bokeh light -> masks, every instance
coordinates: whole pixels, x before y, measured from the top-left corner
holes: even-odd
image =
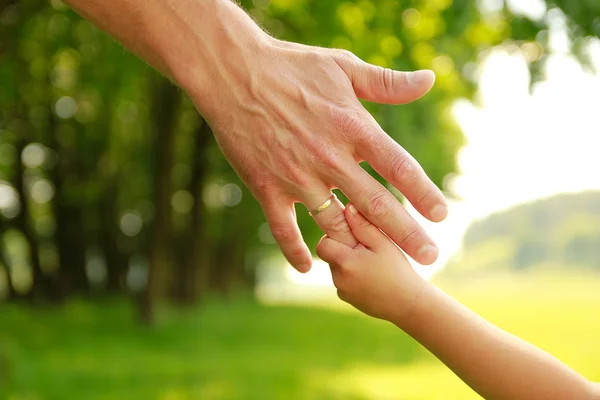
[[[174,210],[179,213],[186,214],[190,212],[194,204],[194,199],[192,195],[188,191],[184,190],[179,190],[173,195],[171,203]]]
[[[132,237],[137,236],[140,232],[143,226],[143,220],[139,212],[135,210],[127,210],[123,215],[120,220],[120,228],[123,233],[127,236]]]
[[[265,223],[260,226],[258,231],[259,239],[260,239],[262,243],[269,245],[276,244],[276,241],[272,234],[269,226],[268,223]]]
[[[73,117],[77,111],[77,105],[75,101],[72,97],[68,96],[63,96],[56,101],[55,107],[55,111],[58,116],[63,119],[68,119]]]
[[[53,199],[55,191],[54,187],[50,181],[46,179],[35,179],[30,189],[30,193],[33,200],[38,203],[43,204],[47,203]]]
[[[29,143],[23,150],[21,156],[22,161],[25,166],[32,169],[37,168],[43,165],[46,160],[47,156],[47,151],[45,147],[41,144],[37,143]]]
[[[88,253],[86,268],[86,274],[90,282],[94,286],[102,286],[106,279],[107,275],[107,269],[106,262],[101,253],[98,249],[91,249]]]
[[[126,282],[128,287],[134,292],[138,292],[142,290],[146,287],[148,279],[148,265],[147,261],[144,256],[138,255],[134,255],[130,260],[128,269],[126,277]]]
[[[233,183],[230,183],[225,185],[221,188],[220,195],[221,200],[223,204],[229,207],[233,207],[237,205],[241,202],[242,198],[242,193],[241,189],[238,185]]]
[[[20,210],[20,206],[18,194],[16,190],[9,184],[5,182],[0,181],[0,211],[4,217],[10,219],[15,217],[19,214]]]

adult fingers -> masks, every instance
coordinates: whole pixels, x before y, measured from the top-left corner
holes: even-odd
[[[302,237],[301,233],[298,227],[293,203],[290,201],[286,202],[266,204],[263,208],[272,234],[289,263],[300,272],[308,272],[312,264],[312,256]]]
[[[358,243],[357,239],[353,235],[344,215],[344,205],[331,192],[328,188],[323,185],[314,185],[315,190],[305,192],[302,196],[302,201],[310,212],[322,206],[327,206],[321,211],[313,213],[314,220],[327,236],[350,247],[355,247]]]
[[[435,81],[435,74],[429,70],[423,70],[411,72],[397,71],[366,63],[349,51],[341,50],[332,50],[333,58],[351,80],[356,96],[368,101],[389,104],[404,104],[414,101],[426,94],[431,88]]]
[[[357,148],[357,153],[359,157],[367,161],[379,174],[400,191],[423,216],[434,222],[440,222],[446,218],[448,211],[446,201],[442,193],[426,174],[418,162],[404,149],[383,131],[373,119],[373,125],[377,135],[362,142]]]
[[[340,176],[336,183],[363,215],[372,223],[384,232],[410,256],[418,262],[425,265],[431,264],[437,259],[438,251],[435,245],[422,228],[408,213],[391,193],[358,165],[353,165],[349,170],[347,175]]]

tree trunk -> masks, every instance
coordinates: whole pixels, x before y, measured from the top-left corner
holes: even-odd
[[[11,274],[11,268],[3,252],[3,247],[1,246],[2,238],[4,230],[2,226],[3,222],[0,218],[0,266],[4,269],[6,277],[8,292],[8,300],[14,300],[17,296],[17,294],[12,283]]]
[[[105,289],[110,294],[118,294],[122,292],[124,276],[127,270],[127,257],[118,247],[116,238],[119,233],[116,220],[117,218],[117,198],[109,189],[98,204],[99,210],[99,215],[101,216],[99,238],[105,257],[107,269],[107,277]]]
[[[188,189],[195,199],[193,207],[191,211],[192,219],[189,229],[185,232],[189,239],[184,238],[185,247],[181,253],[185,256],[181,259],[180,266],[177,271],[175,290],[175,298],[181,302],[191,304],[199,300],[200,296],[208,286],[209,262],[208,248],[206,230],[208,211],[203,201],[203,191],[208,170],[208,157],[207,153],[212,136],[211,128],[205,120],[195,133],[195,146],[192,176]]]
[[[241,279],[245,266],[245,260],[246,250],[244,232],[236,232],[236,234],[228,235],[216,246],[216,258],[215,262],[211,267],[211,282],[215,289],[216,289],[227,298],[231,298],[235,289],[243,284],[244,279]]]
[[[167,296],[170,285],[169,267],[171,263],[170,247],[171,243],[171,206],[170,202],[172,192],[170,175],[173,162],[174,132],[176,127],[176,118],[181,98],[178,88],[165,79],[157,78],[154,83],[152,98],[151,114],[155,117],[153,124],[156,130],[154,145],[155,158],[154,179],[154,195],[155,217],[152,224],[148,258],[149,265],[147,286],[140,300],[140,316],[142,321],[149,324],[153,321],[154,310],[156,303]]]
[[[0,265],[4,271],[6,278],[6,282],[8,291],[7,300],[10,301],[14,300],[17,298],[17,294],[12,283],[10,268],[5,258],[1,252],[0,255]]]
[[[56,241],[58,249],[60,261],[60,273],[63,289],[67,295],[78,293],[89,294],[90,286],[86,272],[86,247],[84,223],[82,210],[79,206],[69,204],[61,194],[60,190],[57,190],[57,197],[55,205],[56,231]]]
[[[18,193],[20,201],[21,209],[19,214],[14,221],[15,226],[24,236],[27,243],[29,260],[32,270],[33,281],[31,290],[28,297],[36,301],[53,297],[52,288],[52,280],[44,274],[41,267],[37,234],[31,225],[29,209],[29,202],[25,180],[24,178],[25,170],[21,162],[17,162],[15,171],[13,184]],[[27,143],[23,134],[17,145],[18,154],[21,154]]]
[[[60,268],[59,273],[63,295],[70,295],[74,293],[89,293],[90,286],[86,273],[86,241],[84,225],[84,214],[81,204],[78,204],[71,199],[67,191],[72,190],[81,180],[81,167],[77,161],[76,149],[63,147],[56,142],[55,134],[50,140],[51,146],[58,154],[58,163],[51,172],[50,177],[55,187],[55,196],[52,203],[56,226],[55,239],[58,250],[60,262]],[[54,132],[57,125],[56,116],[52,113],[49,129]],[[65,184],[66,179],[70,179],[69,185]]]

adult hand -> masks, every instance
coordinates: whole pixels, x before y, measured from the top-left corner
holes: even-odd
[[[332,188],[340,188],[365,216],[382,230],[408,254],[420,263],[429,264],[436,260],[438,249],[392,194],[357,164],[365,160],[388,181],[401,191],[421,214],[433,221],[445,219],[447,212],[444,198],[419,165],[404,149],[388,136],[357,99],[390,104],[404,104],[423,96],[435,82],[432,71],[398,72],[367,64],[348,51],[318,48],[279,41],[264,35],[247,51],[239,49],[239,60],[230,52],[231,60],[213,76],[214,93],[220,94],[205,102],[200,100],[197,104],[212,126],[219,145],[229,161],[262,205],[272,232],[288,261],[300,271],[310,270],[311,256],[298,228],[293,203],[302,202],[311,211],[330,197]],[[316,222],[328,236],[352,246],[356,244],[344,217],[342,204],[338,201],[315,217]]]
[[[209,122],[226,157],[262,205],[274,236],[288,260],[300,271],[307,271],[311,264],[311,255],[302,238],[295,219],[293,202],[303,202],[310,211],[329,199],[331,188],[340,188],[364,215],[418,262],[428,265],[437,258],[437,250],[432,241],[389,192],[357,164],[365,159],[386,179],[403,193],[421,214],[433,221],[445,219],[447,209],[443,196],[412,157],[386,134],[357,99],[392,104],[408,103],[424,95],[433,86],[434,76],[430,71],[404,73],[369,65],[348,52],[307,46],[279,41],[264,33],[245,12],[229,0],[66,0],[80,13],[90,19],[164,74],[175,80],[190,96],[198,109]],[[328,236],[351,246],[357,243],[344,219],[342,203],[336,202],[314,219]]]

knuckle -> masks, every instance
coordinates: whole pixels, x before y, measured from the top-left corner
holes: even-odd
[[[360,228],[367,228],[371,226],[371,222],[365,218],[363,218],[358,224]]]
[[[269,181],[265,179],[258,179],[255,184],[256,187],[259,192],[263,193],[267,193],[271,192],[273,188],[273,184]]]
[[[380,149],[384,148],[385,142],[385,137],[380,134],[370,132],[366,133],[360,137],[360,147],[371,150],[372,152],[376,152]]]
[[[399,243],[397,244],[401,247],[404,248],[404,246],[412,241],[417,238],[420,234],[420,228],[414,224],[413,225],[409,227],[405,230]]]
[[[293,162],[285,162],[280,168],[287,183],[293,186],[305,187],[310,184],[308,174],[300,166]]]
[[[410,86],[410,83],[408,77],[408,73],[407,73],[403,71],[393,71],[394,79],[394,84],[396,85],[396,89],[399,87],[405,87]]]
[[[257,199],[258,199],[262,202],[270,203],[275,197],[276,199],[278,192],[278,186],[269,179],[257,178],[251,186],[251,190]]]
[[[346,172],[345,164],[342,157],[336,153],[324,157],[321,162],[323,169],[327,176],[332,177],[338,177],[343,176]]]
[[[289,253],[289,257],[293,260],[301,260],[304,258],[305,254],[304,250],[303,248],[299,246],[294,246],[296,247],[292,250],[287,253]]]
[[[381,85],[386,93],[391,93],[396,86],[395,78],[396,80],[396,75],[394,71],[388,68],[378,67],[378,74]]]
[[[368,215],[374,218],[380,219],[386,217],[393,209],[393,203],[395,200],[391,195],[391,194],[384,189],[381,189],[368,196],[367,197],[363,209],[365,209]]]
[[[384,89],[389,93],[393,93],[400,88],[405,87],[409,85],[408,79],[408,75],[404,72],[399,71],[395,71],[389,68],[382,68],[380,75],[381,83]]]
[[[417,204],[423,206],[430,198],[435,197],[434,194],[435,193],[434,190],[425,190],[418,199]]]
[[[413,158],[408,153],[404,151],[394,157],[389,165],[390,165],[390,175],[395,181],[407,184],[413,183],[417,179],[418,175],[418,171],[415,167],[415,162]]]
[[[330,55],[322,49],[318,48],[311,48],[306,54],[306,61],[311,65],[316,68],[323,68],[328,69],[331,65],[335,65],[334,61]]]
[[[335,157],[335,152],[332,148],[332,146],[329,142],[325,141],[320,141],[315,143],[313,147],[313,153],[319,161],[324,162],[328,161],[333,157]]]
[[[354,136],[360,134],[365,131],[365,122],[359,112],[346,108],[336,108],[334,112],[332,117],[334,125],[341,134]]]
[[[344,49],[337,49],[336,51],[339,58],[343,59],[344,60],[352,62],[356,62],[357,61],[357,57],[355,54],[348,50]]]
[[[330,235],[337,235],[349,233],[351,230],[346,220],[345,215],[341,212],[328,220],[324,223],[324,227]]]
[[[288,226],[284,225],[273,225],[271,228],[272,236],[278,241],[282,243],[287,243],[292,242],[295,238],[295,234],[293,229]]]

